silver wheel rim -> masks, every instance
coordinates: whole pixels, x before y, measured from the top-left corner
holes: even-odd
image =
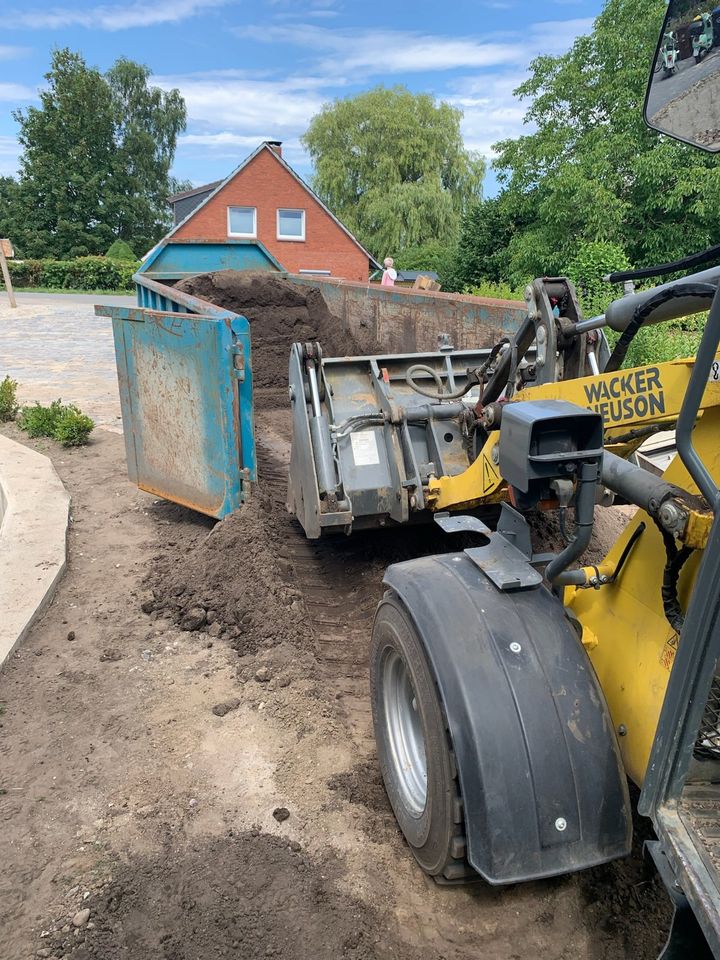
[[[423,727],[418,705],[410,674],[402,657],[396,651],[389,651],[385,657],[383,671],[384,709],[386,719],[390,761],[405,805],[412,815],[417,818],[422,815],[426,805],[427,791],[427,769]]]

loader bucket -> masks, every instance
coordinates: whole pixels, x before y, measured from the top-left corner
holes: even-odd
[[[459,394],[468,383],[468,371],[479,367],[489,356],[491,350],[455,351],[450,348],[433,353],[324,358],[317,344],[293,344],[289,369],[293,432],[287,508],[298,518],[308,538],[315,539],[327,534],[403,523],[430,518],[423,490],[431,477],[452,476],[465,471],[474,458],[470,423],[480,395],[476,386],[460,399],[439,401],[416,391],[407,380],[408,371],[419,364],[431,368],[436,373],[414,373],[413,380],[429,392]]]

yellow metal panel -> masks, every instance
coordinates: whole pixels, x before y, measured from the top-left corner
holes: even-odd
[[[561,399],[598,412],[603,416],[606,433],[605,446],[612,446],[614,436],[620,436],[635,428],[675,420],[680,411],[694,363],[694,357],[661,364],[529,388],[517,394],[511,402],[547,399]],[[428,497],[431,509],[436,510],[465,508],[502,499],[503,482],[496,464],[499,432],[495,430],[489,437],[476,461],[463,473],[429,481]],[[720,406],[720,382],[709,382],[703,400],[702,409]],[[623,450],[615,450],[620,455],[628,455],[637,444],[629,444]]]
[[[616,729],[624,727],[627,733],[619,740],[625,766],[630,777],[640,786],[643,781],[652,743],[678,641],[663,614],[661,592],[665,553],[662,539],[653,521],[639,510],[607,556],[607,561],[614,565],[632,533],[641,521],[646,523],[646,530],[635,545],[617,582],[601,589],[568,591],[565,599],[583,625],[599,641],[589,654],[604,691]],[[716,482],[720,482],[720,409],[707,410],[697,424],[693,436],[697,450]],[[698,550],[687,562],[679,580],[679,598],[686,610],[701,555]],[[677,457],[665,473],[665,478],[694,494],[699,492]]]

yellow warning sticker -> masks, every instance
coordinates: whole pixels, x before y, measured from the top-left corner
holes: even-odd
[[[483,454],[482,487],[482,491],[483,495],[498,486],[500,482],[500,478],[498,472],[490,459]]]
[[[674,634],[665,644],[660,655],[660,663],[666,670],[670,671],[673,665],[676,654],[678,648],[679,638],[678,634]]]

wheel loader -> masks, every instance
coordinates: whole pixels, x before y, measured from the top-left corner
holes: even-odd
[[[433,518],[447,534],[464,533],[467,548],[388,567],[372,633],[371,694],[377,752],[385,787],[400,828],[421,869],[443,884],[478,879],[499,885],[571,873],[629,854],[632,834],[628,778],[640,787],[639,812],[652,820],[657,838],[645,845],[676,908],[663,958],[720,958],[720,413],[720,266],[696,270],[720,259],[720,247],[684,260],[639,272],[635,279],[686,272],[685,276],[611,302],[602,317],[582,320],[572,284],[561,278],[539,279],[527,290],[528,318],[515,337],[487,351],[457,352],[447,343],[435,354],[411,357],[323,358],[317,345],[295,345],[290,365],[294,431],[289,502],[310,537]],[[628,346],[641,327],[702,311],[710,310],[696,357],[630,370],[622,368]],[[596,505],[614,498],[637,509],[602,563],[581,566],[593,529]],[[677,454],[662,477],[640,467],[631,454],[650,432],[673,427]],[[526,513],[539,507],[557,510],[565,545],[560,550],[534,551]],[[708,137],[694,135],[704,106],[701,91],[692,89],[685,140],[707,147]],[[499,503],[493,527],[473,508]],[[672,2],[659,36],[657,59],[668,24],[679,15]],[[612,354],[602,332],[608,327],[621,333]]]

